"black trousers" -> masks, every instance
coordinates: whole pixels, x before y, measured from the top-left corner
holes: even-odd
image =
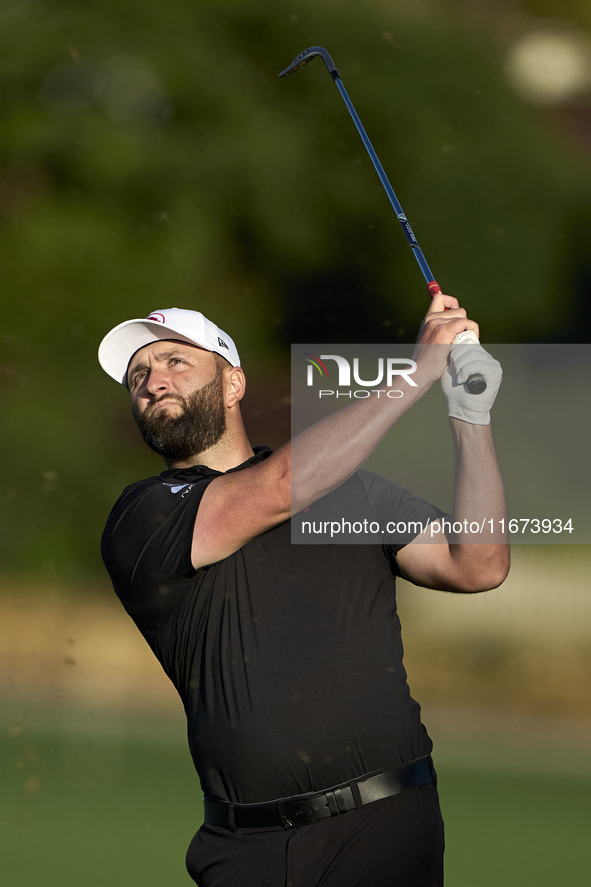
[[[187,853],[187,870],[199,887],[362,887],[440,887],[443,883],[443,825],[437,791],[433,783],[403,790],[397,795],[310,825],[289,829],[278,827],[259,829],[230,829],[204,824],[192,840]]]

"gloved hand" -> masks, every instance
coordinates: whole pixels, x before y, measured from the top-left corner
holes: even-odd
[[[475,425],[486,425],[490,423],[490,410],[496,397],[502,378],[502,369],[500,363],[496,360],[480,345],[476,334],[470,331],[470,336],[460,334],[465,341],[452,344],[448,361],[448,366],[441,379],[442,390],[446,396],[449,416]],[[486,382],[486,390],[479,394],[471,394],[465,383],[474,374],[482,375]]]

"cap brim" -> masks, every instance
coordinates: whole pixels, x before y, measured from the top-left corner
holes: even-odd
[[[98,352],[98,359],[101,366],[106,373],[122,385],[127,385],[127,370],[131,359],[138,350],[147,345],[159,340],[173,339],[185,342],[192,345],[200,344],[162,323],[151,323],[142,318],[125,321],[109,332],[104,338],[100,344]]]

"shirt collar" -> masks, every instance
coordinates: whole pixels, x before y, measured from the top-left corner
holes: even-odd
[[[188,478],[221,476],[225,472],[221,472],[204,465],[200,464],[178,469],[168,469],[160,473],[160,478],[167,479],[172,477],[177,478]],[[229,469],[226,473],[234,472],[259,463],[270,456],[273,450],[266,446],[258,446],[254,448],[254,455],[239,465]]]

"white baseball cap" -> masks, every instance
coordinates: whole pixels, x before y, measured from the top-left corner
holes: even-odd
[[[115,327],[104,337],[99,347],[98,359],[105,372],[121,384],[126,385],[127,368],[132,357],[142,347],[156,341],[166,339],[176,339],[190,343],[219,354],[234,366],[240,366],[240,359],[233,340],[200,312],[184,309],[173,308],[154,311],[145,318],[128,320]]]

